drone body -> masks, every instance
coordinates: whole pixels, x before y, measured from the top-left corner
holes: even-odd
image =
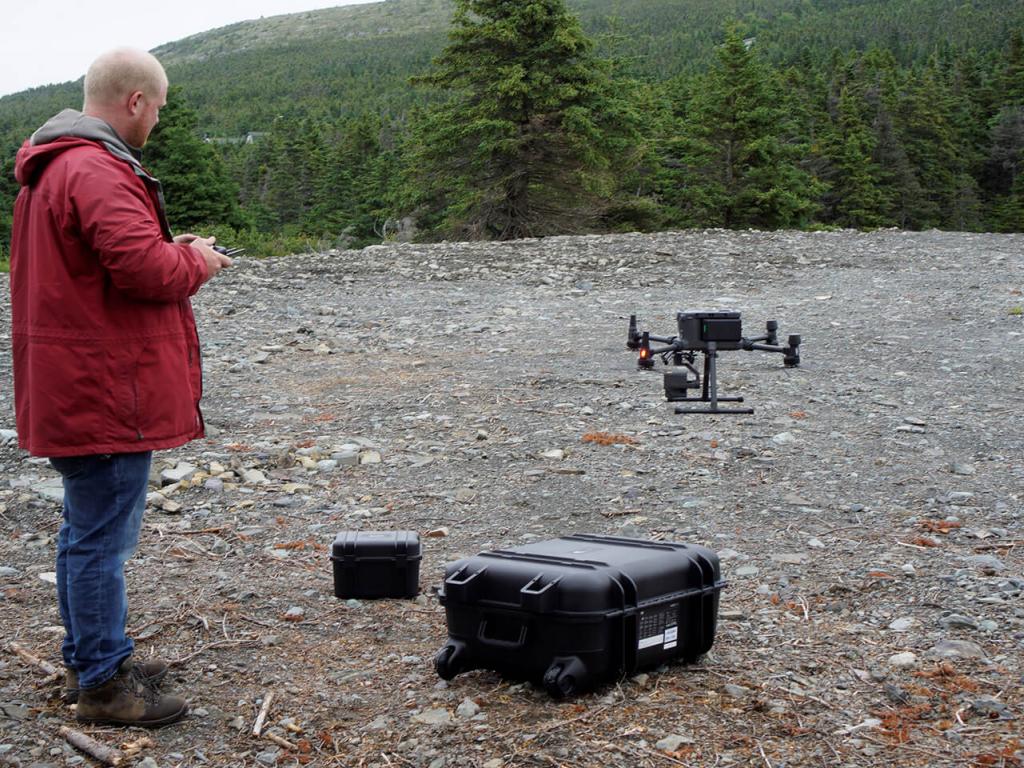
[[[752,408],[719,408],[719,402],[743,402],[743,397],[719,397],[717,391],[717,357],[719,351],[753,350],[782,353],[785,367],[799,366],[801,336],[789,335],[786,346],[779,344],[777,334],[778,324],[775,320],[766,321],[766,335],[748,339],[743,337],[740,312],[724,310],[698,310],[677,312],[677,335],[670,337],[655,336],[646,331],[639,332],[635,315],[630,315],[627,348],[639,351],[638,367],[644,370],[653,370],[657,356],[670,368],[664,374],[665,397],[671,402],[696,402],[709,403],[708,407],[694,408],[676,407],[675,413],[721,413],[744,414],[754,413]],[[697,352],[704,355],[703,376],[694,365]],[[700,388],[700,397],[688,397],[687,390]],[[651,341],[665,346],[652,347]]]

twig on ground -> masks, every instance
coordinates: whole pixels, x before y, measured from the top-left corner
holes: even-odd
[[[146,736],[144,736],[134,741],[126,742],[121,745],[121,750],[126,758],[134,757],[144,749],[157,747],[157,743],[152,739]]]
[[[298,746],[287,740],[270,732],[261,735],[264,738],[282,747],[291,751],[298,751]]]
[[[256,737],[260,737],[264,723],[269,712],[272,701],[274,697],[274,691],[270,690],[265,694],[261,708],[254,723],[252,730],[252,735]]]
[[[11,642],[8,647],[10,651],[17,655],[24,661],[42,671],[48,676],[57,679],[62,673],[58,669],[48,662],[36,656],[20,645],[15,642]]]
[[[71,745],[103,763],[112,766],[119,766],[125,761],[125,755],[118,749],[105,745],[78,731],[62,726],[59,732]]]

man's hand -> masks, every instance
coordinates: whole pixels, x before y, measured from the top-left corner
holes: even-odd
[[[175,237],[175,242],[186,243],[201,254],[205,261],[207,268],[207,281],[217,275],[221,269],[232,265],[232,259],[213,250],[212,246],[215,241],[215,237],[203,238],[188,234]]]

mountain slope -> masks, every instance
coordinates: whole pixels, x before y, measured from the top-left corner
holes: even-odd
[[[443,46],[452,7],[448,0],[386,0],[380,3],[320,10],[243,22],[206,32],[155,48],[174,82],[183,86],[200,115],[202,130],[217,135],[238,135],[250,130],[265,130],[276,116],[291,113],[333,116],[373,110],[396,115],[426,97],[408,84],[409,75],[423,71]],[[617,57],[626,71],[644,78],[658,80],[705,69],[727,18],[737,18],[770,60],[789,63],[804,53],[820,60],[832,51],[877,45],[891,49],[903,65],[918,62],[939,48],[974,48],[986,53],[1005,44],[1009,29],[1024,24],[1024,5],[1017,0],[906,0],[902,2],[842,0],[570,0],[588,34],[597,39],[603,53]],[[79,105],[81,84],[73,83],[36,89],[0,99],[0,141],[25,134],[60,107]]]

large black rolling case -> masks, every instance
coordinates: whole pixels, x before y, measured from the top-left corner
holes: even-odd
[[[491,669],[509,677],[539,681],[552,696],[560,698],[677,658],[690,663],[709,650],[714,640],[720,591],[723,586],[717,554],[702,546],[593,535],[573,535],[506,550],[487,552],[448,565],[440,599],[446,610],[449,639],[434,659],[437,672],[444,680],[471,669]]]

